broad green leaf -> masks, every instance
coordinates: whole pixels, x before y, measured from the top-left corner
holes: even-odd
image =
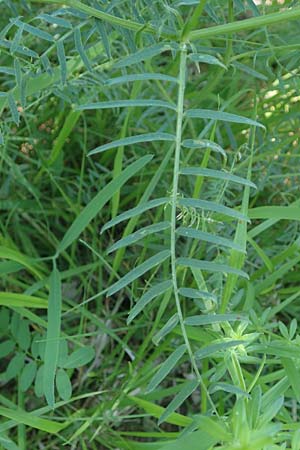
[[[168,258],[170,257],[170,250],[164,250],[155,255],[151,257],[135,268],[133,269],[124,276],[110,287],[108,291],[107,295],[110,296],[114,294],[135,280],[154,267],[160,264]]]
[[[163,294],[172,287],[172,281],[168,280],[169,281],[164,281],[153,286],[144,294],[142,296],[137,302],[130,312],[127,320],[127,324],[130,324],[132,321],[145,307],[148,304],[155,298]]]
[[[166,444],[159,448],[159,450],[186,450],[184,449],[193,450],[211,450],[215,444],[217,444],[219,440],[217,436],[213,437],[209,435],[206,431],[202,430],[198,430],[182,437],[180,437],[173,442]],[[197,4],[199,4],[199,0],[197,0]]]
[[[56,376],[56,385],[59,396],[65,401],[69,400],[71,398],[72,394],[72,387],[70,379],[68,375],[65,370],[61,369],[58,369]]]
[[[103,109],[107,109],[121,107],[154,107],[166,109],[170,109],[176,111],[176,106],[172,104],[165,101],[160,100],[148,99],[136,99],[132,100],[121,100],[101,102],[86,104],[80,105],[76,107],[76,111],[88,110]]]
[[[37,369],[37,365],[35,361],[31,361],[25,365],[21,373],[20,378],[20,388],[22,392],[25,392],[32,384],[36,375]]]
[[[68,344],[66,339],[60,339],[59,347],[58,364],[59,367],[62,367],[66,361],[68,357]]]
[[[233,209],[217,203],[209,201],[190,198],[178,198],[178,204],[185,207],[197,208],[214,212],[240,220],[249,222],[249,219],[243,214]]]
[[[135,64],[137,64],[143,61],[150,59],[155,56],[165,51],[173,50],[174,48],[174,43],[169,44],[167,43],[164,43],[160,44],[156,44],[152,46],[148,47],[145,48],[118,61],[115,65],[116,68],[121,68]]]
[[[197,268],[204,271],[214,272],[229,273],[233,273],[247,279],[249,279],[248,275],[243,271],[236,269],[224,264],[220,264],[209,261],[197,260],[197,259],[181,257],[177,259],[177,263],[178,265],[192,268]]]
[[[218,144],[212,141],[205,139],[187,139],[182,142],[182,146],[186,148],[190,148],[194,149],[198,148],[203,149],[209,149],[216,152],[221,153],[224,157],[226,160],[227,156],[225,150]]]
[[[237,244],[230,240],[210,233],[205,232],[189,227],[180,227],[175,231],[178,235],[194,239],[201,241],[209,242],[217,246],[221,246],[230,248],[234,248],[238,251],[245,253],[244,249]]]
[[[15,345],[14,341],[10,340],[6,340],[6,341],[0,343],[0,358],[4,358],[5,357],[13,351],[15,347]]]
[[[260,424],[264,425],[270,423],[272,420],[279,412],[281,410],[284,403],[284,396],[282,395],[275,399],[274,400],[264,412],[260,418]]]
[[[82,41],[80,29],[77,27],[75,27],[74,31],[74,35],[75,47],[82,60],[83,64],[84,64],[88,71],[92,72],[92,67],[86,51],[85,50]]]
[[[99,212],[105,204],[109,201],[116,191],[124,185],[128,179],[135,175],[140,170],[152,159],[152,155],[148,155],[139,159],[127,167],[120,175],[105,186],[90,202],[81,212],[74,221],[66,233],[63,239],[58,246],[57,251],[59,253],[65,250],[81,233],[91,221]]]
[[[198,359],[202,359],[207,357],[211,357],[210,358],[219,356],[219,352],[241,345],[245,344],[245,341],[241,340],[232,340],[228,341],[220,342],[213,344],[211,344],[205,347],[204,347],[200,350],[196,351],[195,356]]]
[[[58,40],[56,43],[57,51],[57,55],[59,63],[60,69],[61,82],[62,86],[65,86],[67,79],[67,68],[66,57],[64,48],[64,44],[62,40]]]
[[[82,347],[70,354],[65,361],[65,363],[61,366],[66,369],[71,369],[80,367],[89,363],[95,356],[95,350],[91,347]]]
[[[173,399],[159,419],[158,423],[159,425],[167,419],[176,409],[180,407],[183,402],[193,393],[198,386],[200,381],[196,380],[192,380],[184,383],[180,390]]]
[[[231,314],[206,314],[187,317],[185,320],[185,324],[191,326],[197,326],[206,325],[214,323],[227,322],[244,321],[248,321],[248,318],[242,315],[233,313]]]
[[[285,394],[290,385],[288,378],[285,375],[283,378],[271,387],[269,387],[262,397],[262,411],[263,413],[267,413],[270,408],[272,408],[273,403]]]
[[[190,54],[189,57],[192,61],[200,63],[203,63],[211,65],[217,65],[227,70],[227,68],[219,59],[214,56],[207,54],[202,54],[192,53],[194,54]]]
[[[183,344],[176,349],[163,363],[148,385],[146,391],[148,393],[154,390],[166,377],[173,369],[184,354],[186,351],[186,346],[187,345]]]
[[[157,233],[166,229],[170,227],[170,222],[159,222],[142,228],[131,234],[119,240],[112,245],[107,251],[107,253],[110,253],[114,251],[132,244],[154,233]]]
[[[9,307],[20,307],[33,308],[46,309],[48,305],[47,300],[41,298],[23,294],[12,293],[8,292],[0,292],[0,304]]]
[[[284,206],[263,206],[261,207],[253,208],[248,210],[249,218],[252,219],[266,219],[287,220],[291,220],[300,221],[300,207]]]
[[[175,136],[169,133],[153,132],[155,133],[150,133],[132,136],[121,139],[116,140],[107,144],[102,145],[97,147],[89,152],[88,155],[89,156],[105,151],[109,149],[116,148],[123,146],[133,145],[137,143],[151,142],[156,141],[175,141]]]
[[[10,361],[6,369],[5,374],[5,381],[9,381],[19,375],[24,366],[25,359],[25,355],[23,352],[19,352],[15,354],[15,355]]]
[[[130,74],[122,76],[109,79],[105,81],[105,85],[112,86],[117,84],[121,84],[130,82],[139,81],[146,81],[153,80],[166,81],[171,82],[178,83],[178,79],[174,77],[167,75],[159,73],[140,73],[135,74]]]
[[[47,402],[50,407],[54,408],[55,399],[54,390],[54,384],[59,352],[59,343],[61,323],[61,305],[62,301],[61,296],[61,279],[59,271],[54,267],[49,280],[50,289],[48,305],[48,314],[47,318],[48,320],[45,353],[45,365],[44,372],[43,389]]]
[[[109,221],[102,227],[101,232],[102,233],[106,230],[128,219],[141,214],[146,211],[155,207],[160,206],[169,202],[169,198],[167,197],[162,197],[164,198],[160,198],[152,200],[143,204],[143,203],[139,204],[138,206],[128,210]]]
[[[22,320],[19,325],[18,329],[17,338],[16,340],[20,348],[25,351],[29,348],[31,340],[31,335],[29,329],[29,325],[27,320]]]
[[[282,363],[289,381],[293,390],[295,396],[298,402],[300,401],[300,379],[299,375],[300,375],[299,371],[296,367],[295,363],[294,362],[291,358],[282,358]]]
[[[208,119],[218,121],[222,121],[243,124],[251,126],[255,126],[265,128],[262,124],[258,122],[248,118],[233,114],[221,111],[217,111],[205,109],[193,109],[185,111],[188,118],[193,118]]]
[[[44,369],[44,364],[38,368],[35,380],[34,391],[35,395],[39,398],[41,398],[43,395],[44,394],[43,389]]]
[[[177,313],[174,314],[174,315],[170,317],[170,318],[162,328],[153,336],[152,340],[155,345],[158,345],[160,341],[172,331],[177,325],[179,321],[179,317]]]
[[[222,171],[210,169],[198,167],[188,167],[180,170],[181,175],[187,175],[204,176],[219,179],[236,183],[243,185],[246,185],[251,187],[256,188],[255,184],[248,180],[224,171]]]
[[[43,431],[47,433],[52,433],[56,434],[61,430],[66,427],[67,423],[59,423],[41,418],[20,409],[12,409],[0,407],[0,415],[8,418],[13,420],[19,424],[24,424],[31,428],[37,429]]]
[[[197,299],[206,299],[211,300],[216,303],[217,301],[217,297],[213,294],[209,292],[196,289],[192,288],[185,288],[183,287],[178,289],[178,291],[180,295],[188,298]]]

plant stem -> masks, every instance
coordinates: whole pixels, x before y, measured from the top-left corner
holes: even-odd
[[[214,412],[218,415],[217,411],[212,401],[198,369],[194,355],[189,342],[185,327],[184,320],[179,297],[178,290],[176,267],[176,218],[177,200],[179,176],[182,135],[182,127],[184,112],[184,99],[186,75],[186,69],[187,49],[186,44],[182,44],[181,48],[180,57],[179,82],[177,106],[176,140],[175,147],[175,156],[173,174],[173,183],[171,201],[171,235],[170,240],[171,262],[171,269],[174,294],[178,317],[183,337],[190,359],[192,367],[202,389],[210,403]]]

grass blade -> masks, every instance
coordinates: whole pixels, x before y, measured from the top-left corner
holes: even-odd
[[[140,170],[152,159],[152,155],[147,155],[134,162],[123,171],[120,175],[105,186],[90,202],[81,212],[74,221],[66,233],[63,239],[58,246],[57,253],[64,251],[81,233],[102,208],[112,197],[117,190],[126,183],[126,181],[134,175]]]
[[[183,402],[193,393],[198,386],[199,384],[198,380],[193,380],[185,383],[178,393],[173,399],[159,419],[158,421],[158,425],[159,425],[167,419],[176,409],[180,407]]]
[[[59,353],[59,344],[61,321],[61,283],[60,274],[55,265],[49,279],[50,291],[48,306],[48,317],[47,334],[45,350],[45,364],[43,382],[43,389],[48,405],[53,408],[55,401],[54,389],[56,372]]]

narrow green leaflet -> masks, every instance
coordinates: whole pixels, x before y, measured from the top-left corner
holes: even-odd
[[[135,268],[129,272],[123,277],[111,286],[108,291],[108,296],[110,296],[117,292],[128,285],[128,284],[132,282],[154,267],[160,264],[168,258],[170,257],[170,250],[164,250],[155,255],[151,257]]]
[[[18,27],[22,27],[22,29],[34,36],[40,39],[45,40],[51,42],[55,41],[54,40],[53,36],[49,34],[49,33],[39,29],[39,28],[33,26],[28,24],[28,23],[21,22],[21,21],[17,19],[15,22],[15,23]]]
[[[101,232],[102,233],[106,230],[132,217],[139,215],[144,212],[161,205],[165,204],[169,202],[169,198],[165,197],[161,198],[160,198],[152,200],[143,204],[139,204],[138,206],[128,210],[109,221],[102,227]]]
[[[99,212],[105,204],[109,201],[116,191],[122,187],[126,182],[130,178],[140,170],[152,159],[152,155],[148,155],[139,159],[127,167],[119,176],[114,179],[103,188],[90,202],[81,212],[74,221],[73,223],[58,246],[57,251],[59,253],[65,250],[73,241],[77,239],[80,234],[91,221]]]
[[[172,287],[172,282],[173,281],[169,280],[168,281],[164,281],[153,286],[144,294],[142,296],[131,310],[128,317],[127,322],[127,324],[130,324],[135,317],[143,310],[146,305],[150,303],[153,299],[163,294],[169,289]]]
[[[79,111],[83,110],[106,109],[121,107],[154,107],[166,109],[170,109],[176,111],[176,105],[174,105],[165,101],[158,100],[152,99],[136,99],[130,100],[121,100],[101,102],[80,105],[75,108]]]
[[[48,306],[48,301],[41,298],[28,295],[15,293],[5,292],[0,292],[0,305],[11,307],[16,307],[37,308],[46,309]]]
[[[67,79],[67,65],[65,52],[64,48],[64,44],[62,40],[58,40],[56,44],[57,49],[57,53],[60,69],[61,83],[63,87],[66,83]]]
[[[178,83],[178,79],[176,77],[172,77],[172,76],[159,73],[140,73],[135,74],[131,74],[118,77],[111,78],[105,81],[105,85],[110,86],[117,85],[115,84],[120,84],[137,81],[150,81],[155,80],[171,82]]]
[[[148,47],[126,57],[118,61],[115,65],[116,68],[121,68],[135,64],[137,64],[143,61],[150,59],[155,56],[165,51],[176,49],[174,43],[170,44],[166,43],[161,43],[163,44],[158,44]]]
[[[236,269],[224,264],[215,263],[210,261],[206,261],[190,258],[179,257],[177,260],[177,265],[181,266],[198,269],[211,272],[233,273],[247,279],[249,279],[248,275],[242,270]]]
[[[184,321],[186,325],[193,326],[198,326],[211,324],[216,323],[224,322],[247,321],[249,321],[247,317],[239,314],[235,314],[233,313],[231,314],[206,314],[187,317]]]
[[[56,434],[61,430],[66,427],[67,423],[57,423],[53,421],[43,419],[20,409],[12,409],[0,407],[0,415],[13,420],[19,424],[24,424],[31,428],[38,429],[44,431],[48,433],[52,433]]]
[[[166,336],[176,327],[179,322],[179,317],[177,313],[174,314],[174,315],[170,317],[170,318],[167,322],[155,335],[152,339],[153,343],[156,345],[158,345],[161,340]]]
[[[246,65],[236,61],[233,61],[232,64],[233,66],[242,71],[246,73],[252,77],[262,80],[267,81],[268,79],[266,76],[250,67]]]
[[[221,391],[231,393],[237,396],[240,396],[250,398],[250,395],[246,392],[240,388],[236,386],[226,383],[218,382],[220,383],[213,384],[211,388],[209,390],[210,393],[214,393],[218,391]]]
[[[154,390],[166,377],[172,370],[176,365],[186,351],[186,346],[187,345],[183,344],[176,349],[164,362],[159,369],[152,379],[147,387],[146,392],[148,393]]]
[[[189,168],[184,168],[179,171],[183,175],[187,175],[204,176],[212,178],[219,179],[240,184],[242,185],[246,185],[252,187],[256,189],[256,185],[252,182],[244,178],[242,178],[238,176],[233,175],[224,171],[220,171],[211,169],[196,167],[187,167]]]
[[[198,386],[200,381],[196,380],[192,380],[184,383],[180,390],[173,399],[159,419],[158,421],[158,425],[159,425],[165,421],[176,409],[180,407],[183,402],[193,393]]]
[[[165,230],[170,227],[170,222],[164,221],[166,222],[160,222],[141,228],[137,231],[119,240],[112,245],[107,251],[107,253],[110,253],[121,248],[123,248],[136,242],[152,234]]]
[[[217,302],[217,297],[213,294],[209,292],[191,288],[180,287],[178,291],[180,295],[188,298],[197,299],[208,299],[214,301],[212,302]]]
[[[252,219],[266,219],[287,220],[291,220],[300,221],[300,207],[284,206],[263,206],[261,207],[253,208],[248,210],[249,217]]]
[[[75,368],[80,367],[89,363],[95,356],[95,350],[91,347],[82,347],[70,354],[66,359],[63,365],[61,366],[65,369],[71,369]]]
[[[208,357],[216,357],[220,351],[222,351],[235,347],[239,345],[245,344],[245,341],[241,340],[230,340],[232,341],[221,342],[209,345],[205,347],[200,350],[196,351],[195,356],[198,359],[202,359]]]
[[[50,292],[49,296],[48,313],[47,317],[48,321],[45,354],[45,361],[43,385],[44,394],[46,398],[48,405],[53,408],[55,403],[54,386],[56,372],[59,352],[59,344],[61,321],[61,281],[60,274],[56,268],[54,267],[49,280]]]
[[[150,133],[128,137],[121,139],[116,140],[107,144],[102,145],[97,147],[89,152],[88,156],[103,152],[110,149],[115,148],[122,146],[135,145],[133,144],[140,143],[158,141],[175,141],[175,136],[171,134],[167,133],[153,132],[155,133]]]
[[[195,239],[201,241],[209,242],[216,245],[230,248],[234,248],[238,251],[245,253],[245,250],[240,246],[234,242],[228,239],[205,232],[189,227],[179,227],[176,231],[177,234],[181,236],[190,238]]]
[[[60,26],[65,28],[72,29],[72,23],[63,18],[61,18],[57,16],[51,15],[44,13],[39,15],[35,18],[40,19],[45,21],[48,23]]]
[[[217,65],[227,70],[227,68],[219,59],[214,56],[207,54],[198,54],[194,53],[189,55],[189,59],[190,59],[195,62],[208,64],[211,65]]]
[[[61,399],[65,401],[69,400],[71,398],[72,394],[72,387],[69,376],[68,375],[64,369],[58,369],[56,376],[56,385],[58,393]]]
[[[3,432],[1,432],[0,439],[0,445],[2,445],[3,449],[8,450],[20,450],[20,449],[7,435]]]
[[[250,220],[243,214],[233,209],[217,203],[209,201],[190,198],[179,198],[178,201],[179,205],[187,207],[196,208],[218,213],[227,216],[240,220],[249,222]]]
[[[82,60],[83,64],[84,64],[88,71],[92,72],[92,67],[86,51],[85,50],[82,41],[80,29],[77,26],[74,31],[74,35],[75,47]]]
[[[32,384],[36,374],[37,370],[37,365],[35,361],[31,361],[25,365],[21,373],[20,378],[20,388],[22,392],[25,392]]]
[[[248,125],[251,126],[255,126],[265,128],[261,123],[245,117],[229,113],[224,112],[205,109],[193,109],[185,111],[188,118],[193,118],[208,119],[212,120],[230,122]]]
[[[197,148],[202,149],[210,149],[223,155],[224,158],[228,158],[227,157],[225,150],[218,144],[212,141],[205,139],[187,139],[182,142],[182,146],[186,148],[190,148],[195,149]]]

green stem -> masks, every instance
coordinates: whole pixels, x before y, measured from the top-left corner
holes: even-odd
[[[176,218],[178,186],[179,181],[180,159],[182,136],[182,126],[184,114],[184,99],[186,75],[186,69],[187,49],[186,44],[182,44],[180,55],[179,84],[177,106],[176,140],[175,145],[175,156],[173,174],[173,183],[171,201],[171,235],[170,240],[171,262],[171,269],[173,288],[176,306],[181,330],[183,337],[190,359],[194,371],[198,381],[202,388],[202,392],[204,392],[211,405],[214,412],[218,415],[218,414],[200,374],[194,355],[189,342],[185,327],[183,314],[182,312],[178,290],[176,267]]]
[[[189,40],[192,41],[199,39],[208,38],[213,38],[220,35],[224,35],[251,29],[257,29],[262,27],[300,18],[300,7],[296,7],[288,10],[270,14],[259,16],[254,18],[246,19],[241,21],[237,21],[225,24],[194,31],[191,32],[189,36]]]

